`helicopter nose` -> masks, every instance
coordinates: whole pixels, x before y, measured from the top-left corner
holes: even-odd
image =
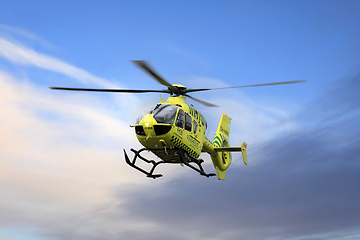
[[[154,125],[154,121],[155,121],[151,114],[147,114],[149,115],[144,116],[143,120],[142,120],[144,132],[147,137],[147,139],[151,136],[155,136],[154,126],[152,125]]]

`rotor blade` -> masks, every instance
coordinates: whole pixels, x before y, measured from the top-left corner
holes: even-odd
[[[133,61],[137,66],[144,70],[149,74],[154,77],[157,81],[163,85],[167,86],[169,88],[174,92],[176,93],[178,90],[165,80],[161,77],[151,68],[147,62],[140,60],[136,60],[138,61]]]
[[[184,93],[195,92],[203,91],[214,90],[228,89],[235,88],[253,87],[264,86],[276,85],[289,84],[305,82],[308,82],[305,80],[295,80],[293,81],[278,82],[270,83],[257,84],[251,85],[246,85],[240,86],[228,87],[218,88],[200,89],[187,89],[183,90]]]
[[[55,90],[61,90],[80,91],[85,91],[104,92],[112,92],[131,93],[146,93],[151,92],[166,93],[170,93],[170,91],[168,90],[141,90],[123,89],[100,89],[82,88],[73,88],[55,87],[49,87],[50,89]]]
[[[218,107],[217,105],[207,102],[204,101],[193,97],[187,94],[183,94],[186,96],[204,105],[210,107]]]

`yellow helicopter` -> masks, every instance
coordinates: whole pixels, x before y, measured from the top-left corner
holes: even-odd
[[[133,160],[130,160],[124,148],[124,155],[127,164],[145,174],[147,177],[155,179],[162,176],[162,174],[154,174],[154,170],[159,164],[168,163],[174,163],[187,166],[207,177],[217,175],[213,173],[206,173],[202,166],[203,160],[199,158],[202,152],[207,152],[211,158],[219,180],[225,180],[227,168],[230,166],[232,159],[231,152],[242,152],[243,161],[247,166],[247,158],[246,153],[247,145],[244,141],[241,147],[230,147],[229,143],[230,123],[231,119],[226,114],[222,114],[213,141],[205,137],[205,133],[207,129],[207,123],[205,119],[198,110],[185,102],[186,97],[190,98],[208,107],[217,107],[216,105],[191,97],[188,93],[194,92],[225,89],[286,84],[305,82],[307,80],[301,80],[249,85],[230,87],[216,88],[188,89],[184,86],[179,84],[171,84],[158,75],[145,61],[132,61],[139,67],[156,79],[160,84],[164,85],[169,89],[161,90],[103,89],[75,88],[51,87],[49,89],[58,90],[87,91],[132,93],[166,93],[170,94],[166,102],[162,99],[157,105],[138,119],[135,125],[131,126],[135,128],[135,132],[139,142],[145,147],[139,150],[131,149],[134,154]],[[139,154],[145,150],[150,151],[156,155],[160,159],[159,161],[149,160]],[[150,171],[144,170],[135,163],[139,159],[152,165]]]

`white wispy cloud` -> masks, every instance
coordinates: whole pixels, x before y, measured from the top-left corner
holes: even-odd
[[[56,47],[45,40],[39,36],[31,32],[21,28],[17,28],[15,27],[2,24],[0,24],[0,35],[8,39],[12,39],[9,41],[14,42],[18,42],[20,38],[24,38],[27,42],[38,44],[47,48],[48,49],[56,49]]]
[[[84,70],[73,66],[65,62],[51,56],[39,53],[32,49],[27,48],[23,46],[9,41],[3,38],[0,38],[0,55],[16,64],[20,64],[31,65],[44,69],[52,71],[63,74],[72,78],[76,79],[82,83],[87,84],[95,84],[99,86],[111,88],[116,86],[114,84],[107,80],[93,75]]]

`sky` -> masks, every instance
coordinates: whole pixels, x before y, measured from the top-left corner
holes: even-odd
[[[0,240],[111,239],[167,239],[329,240],[360,239],[360,110],[360,1],[311,0],[285,1],[280,0],[186,1],[79,1],[26,1],[15,0],[0,2]],[[219,181],[216,177],[206,178],[188,168],[176,165],[160,166],[157,170],[163,177],[153,181],[125,164],[123,150],[141,149],[131,126],[145,107],[154,105],[167,95],[155,94],[128,94],[52,91],[49,87],[164,89],[161,85],[133,64],[131,60],[147,60],[166,81],[184,85],[190,88],[211,88],[306,79],[306,83],[287,85],[223,90],[190,94],[194,97],[219,105],[215,108],[205,107],[189,99],[208,121],[207,137],[212,140],[222,112],[231,117],[230,146],[239,146],[245,141],[248,145],[248,166],[243,165],[241,154],[235,153],[225,181]],[[214,172],[210,157],[202,153],[206,172]],[[156,158],[148,152],[148,158]]]

